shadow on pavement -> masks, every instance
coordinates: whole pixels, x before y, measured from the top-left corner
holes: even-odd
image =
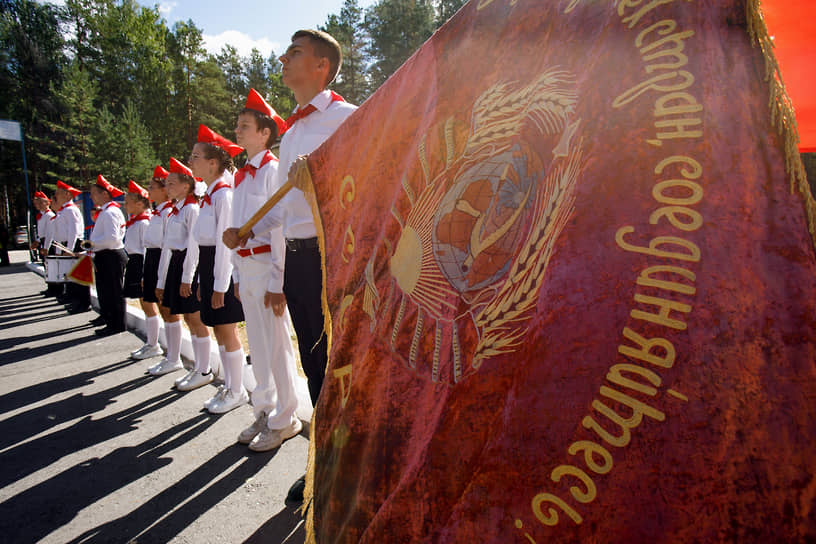
[[[124,360],[90,371],[81,372],[76,374],[39,383],[1,395],[0,402],[4,412],[8,413],[28,405],[42,401],[54,395],[83,387],[93,383],[93,379],[133,364],[133,360]],[[0,340],[0,350],[4,349],[5,343],[9,341],[14,341],[19,339],[12,339],[8,340]],[[2,443],[2,438],[0,438],[0,446]]]
[[[0,444],[4,448],[19,444],[0,454],[0,466],[4,467],[0,475],[0,488],[50,465],[65,456],[124,434],[136,429],[141,417],[167,406],[180,398],[181,394],[174,391],[168,391],[133,406],[124,411],[115,413],[99,419],[93,419],[90,414],[100,411],[113,402],[114,398],[155,379],[151,376],[143,376],[89,396],[80,394],[19,414],[0,423]],[[83,418],[68,427],[23,443],[28,438],[44,432],[54,426],[79,417]]]
[[[305,539],[305,521],[299,511],[299,507],[287,507],[271,518],[246,540],[242,544],[296,544],[303,543]],[[287,535],[282,538],[281,535]]]
[[[101,458],[90,458],[15,496],[0,504],[4,515],[0,517],[0,531],[7,542],[35,542],[69,522],[82,510],[108,495],[173,462],[167,454],[188,442],[217,421],[205,414],[200,414],[176,425],[136,446],[118,448]],[[203,484],[218,476],[223,469],[216,458],[188,477],[187,485],[179,489],[167,503],[155,504],[147,503],[138,510],[145,509],[140,514],[124,518],[131,521],[123,527],[115,526],[100,534],[99,542],[127,542],[131,539],[125,533],[135,526],[141,530],[149,526],[160,516],[189,497],[191,490],[199,490]],[[70,431],[76,434],[92,431],[89,427],[84,431]],[[92,422],[91,426],[100,426],[100,422]],[[218,495],[216,501],[222,499],[224,495]],[[233,457],[226,466],[235,462]],[[79,542],[90,541],[82,537]],[[177,488],[178,484],[169,489]]]
[[[278,450],[263,454],[252,453],[245,446],[234,444],[227,447],[183,478],[126,515],[88,531],[70,542],[75,544],[82,543],[139,542],[139,544],[166,543],[181,532],[225,498],[244,485],[247,480],[263,469]],[[211,422],[216,420],[211,416],[203,415]],[[240,463],[229,471],[236,463]]]

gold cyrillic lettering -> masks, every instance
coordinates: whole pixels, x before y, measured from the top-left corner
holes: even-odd
[[[685,179],[698,179],[702,174],[702,167],[700,163],[691,157],[679,156],[672,156],[665,159],[658,164],[655,169],[655,174],[662,174],[664,169],[671,164],[682,163],[692,167],[693,170],[682,169],[681,173]]]
[[[568,453],[575,456],[582,451],[584,452],[584,460],[589,469],[598,474],[606,474],[613,468],[613,459],[611,454],[603,446],[591,441],[581,440],[583,441],[577,441],[571,444],[568,449]],[[596,462],[594,455],[600,456],[603,461],[602,465]]]
[[[585,504],[593,501],[597,495],[597,490],[595,484],[586,472],[577,467],[570,465],[561,465],[552,470],[551,477],[554,482],[558,482],[566,475],[572,476],[580,480],[586,488],[586,492],[575,486],[570,486],[570,494],[578,501]]]
[[[688,93],[684,92],[677,92],[667,94],[658,98],[655,103],[654,117],[662,117],[670,115],[679,115],[698,112],[703,110],[703,106],[698,103],[695,97]],[[669,103],[676,100],[677,104],[671,105]]]
[[[660,139],[697,138],[703,135],[702,130],[687,130],[687,127],[697,126],[702,124],[702,120],[698,118],[679,118],[655,122],[654,125],[657,129],[663,128],[672,128],[675,130],[668,132],[657,132],[657,138]]]
[[[645,394],[650,396],[654,396],[658,393],[656,387],[660,386],[662,381],[659,375],[641,366],[625,363],[613,365],[610,369],[606,377],[610,382]],[[654,387],[648,386],[630,379],[623,376],[622,372],[640,375],[648,380]]]
[[[673,205],[689,206],[696,204],[702,200],[703,194],[703,189],[698,183],[681,179],[664,180],[658,183],[653,187],[652,194],[656,201],[666,204]],[[690,196],[684,198],[673,196],[665,196],[666,189],[676,188],[674,187],[682,187],[691,191]]]
[[[624,236],[627,234],[635,231],[634,227],[629,226],[625,226],[618,229],[615,236],[615,239],[618,246],[627,251],[636,252],[661,257],[693,262],[699,262],[701,253],[699,247],[694,243],[677,237],[661,236],[653,238],[650,242],[648,248],[631,244],[625,241]],[[682,247],[688,250],[688,254],[662,250],[657,248],[667,244],[674,245]]]
[[[678,274],[688,279],[693,282],[696,280],[696,275],[692,272],[683,268],[666,265],[658,265],[644,269],[639,276],[636,283],[643,286],[654,287],[665,290],[677,292],[682,294],[691,295],[696,294],[696,288],[688,285],[672,281],[653,279],[652,274],[663,272],[668,272]]]
[[[646,73],[651,73],[657,70],[673,70],[678,69],[688,64],[688,57],[682,52],[684,49],[684,41],[694,35],[694,31],[690,30],[669,35],[640,49],[644,63],[662,57],[673,57],[676,62],[668,62],[660,64],[646,65]],[[664,49],[654,50],[668,43],[674,45]]]
[[[663,93],[681,91],[691,86],[694,82],[695,78],[689,71],[682,70],[656,75],[649,79],[636,85],[620,95],[616,97],[612,104],[613,108],[619,108],[631,102],[644,93],[651,90]],[[681,77],[683,81],[671,85],[662,83],[677,77]]]
[[[630,346],[618,345],[618,352],[628,357],[650,363],[662,368],[672,368],[676,357],[676,351],[673,345],[670,341],[663,338],[653,338],[647,339],[641,336],[636,332],[626,327],[623,331],[624,337],[634,342],[638,345],[638,350]],[[656,347],[664,351],[664,356],[658,356],[652,353],[652,349]]]
[[[641,4],[641,0],[621,0],[618,6],[618,13],[622,18],[622,22],[632,28],[637,25],[641,18],[650,11],[661,5],[670,3],[676,0],[652,0],[646,5],[642,7],[635,13],[623,18],[626,8],[635,8]]]
[[[703,222],[702,215],[698,212],[689,208],[681,206],[665,206],[654,211],[650,216],[649,220],[651,224],[656,225],[661,217],[666,217],[670,224],[676,228],[689,232],[698,230],[702,226]],[[686,216],[690,218],[689,222],[682,221],[678,218],[681,216]]]
[[[658,297],[653,297],[639,294],[635,294],[634,300],[639,303],[659,307],[660,311],[656,314],[639,310],[633,310],[629,313],[632,318],[649,322],[679,330],[685,330],[688,326],[682,321],[669,317],[672,311],[687,313],[691,312],[692,306],[683,303]]]
[[[551,507],[547,509],[547,515],[544,514],[541,508],[542,503],[549,502],[557,506],[573,520],[577,524],[582,524],[582,517],[564,501],[557,496],[547,493],[539,493],[532,500],[531,506],[533,513],[538,520],[545,525],[550,526],[554,526],[558,524],[559,518],[557,511]]]

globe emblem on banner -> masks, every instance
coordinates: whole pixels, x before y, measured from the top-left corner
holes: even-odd
[[[583,157],[583,142],[577,132],[581,122],[573,116],[578,97],[571,74],[557,69],[544,72],[526,86],[515,82],[498,83],[485,90],[474,102],[468,127],[461,119],[449,118],[434,128],[444,135],[439,144],[419,148],[422,178],[402,185],[410,207],[405,217],[392,209],[401,231],[393,245],[387,244],[391,285],[384,290],[367,280],[364,298],[372,324],[382,326],[396,358],[433,382],[454,383],[477,371],[485,360],[514,352],[523,341],[556,242],[571,213]],[[475,333],[476,342],[465,343],[460,339]]]
[[[537,163],[531,172],[527,161],[537,162],[537,156],[526,146],[516,144],[509,150],[488,158],[465,171],[443,199],[436,215],[433,241],[434,255],[441,270],[450,283],[462,294],[489,286],[507,274],[518,245],[523,239],[537,181],[543,175]]]

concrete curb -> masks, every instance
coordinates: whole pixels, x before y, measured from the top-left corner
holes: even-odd
[[[298,374],[295,378],[295,383],[298,402],[297,417],[305,423],[304,429],[308,427],[311,419],[313,410],[306,380]],[[146,324],[144,311],[126,304],[126,325],[128,330],[136,334],[142,339],[146,339]],[[182,326],[182,337],[181,356],[188,364],[194,361],[191,336],[188,330]],[[27,269],[45,278],[45,272],[42,264],[30,262],[26,264]],[[91,296],[91,304],[94,310],[99,312],[99,305],[95,287],[91,286],[90,290]],[[220,355],[216,343],[212,341],[211,356],[211,361],[218,361],[220,367]],[[159,332],[159,344],[165,351],[167,345],[163,323]],[[245,378],[251,377],[254,382],[254,375],[250,372],[248,377],[245,372]],[[309,433],[308,428],[304,432]]]

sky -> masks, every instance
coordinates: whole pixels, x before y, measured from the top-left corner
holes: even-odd
[[[344,0],[236,0],[229,2],[210,0],[192,0],[160,1],[138,0],[141,5],[152,7],[156,5],[170,27],[176,22],[191,19],[203,32],[206,50],[214,54],[219,53],[223,45],[232,44],[241,56],[248,56],[252,48],[256,47],[266,59],[273,51],[279,56],[290,43],[290,38],[294,31],[303,28],[314,28],[325,23],[330,14],[339,14]],[[365,8],[375,3],[375,0],[357,0],[360,7]]]
[[[154,0],[137,0],[139,4],[148,7],[157,7],[171,29],[175,22],[191,19],[202,31],[207,51],[217,55],[225,44],[233,45],[241,56],[248,56],[254,46],[267,59],[272,52],[279,56],[289,44],[291,36],[297,29],[314,28],[324,24],[330,14],[339,14],[344,0],[234,0],[230,2],[211,0],[166,0],[158,2]],[[358,5],[364,9],[374,4],[377,0],[358,0]],[[37,0],[41,2],[64,5],[64,0]]]

